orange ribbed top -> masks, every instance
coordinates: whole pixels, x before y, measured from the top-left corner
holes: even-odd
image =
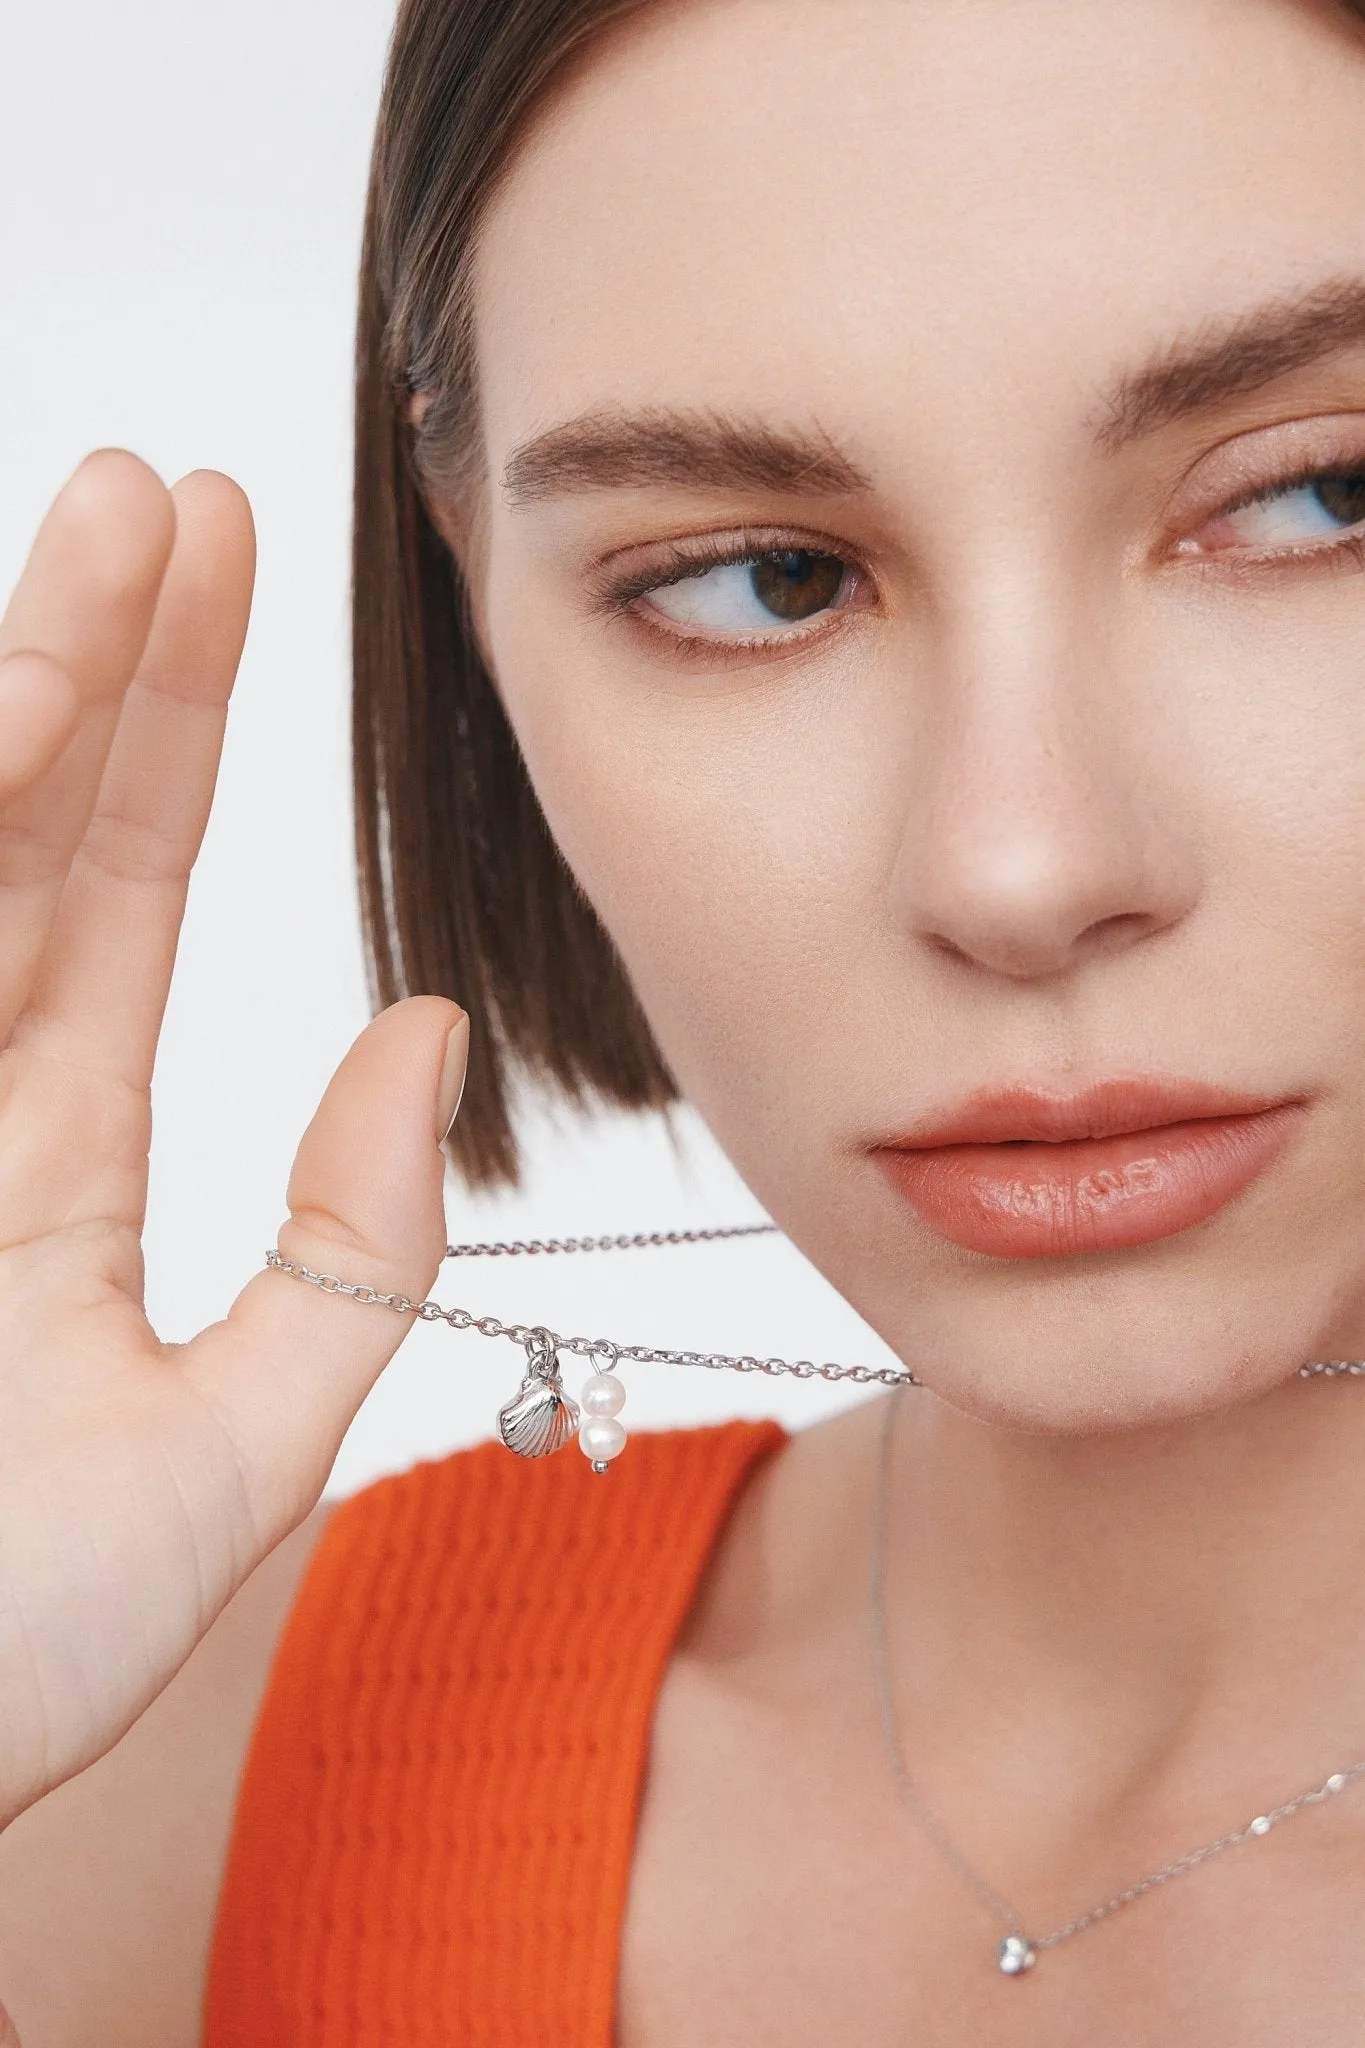
[[[206,2010],[205,2048],[611,2048],[621,1931],[654,1698],[708,1554],[743,1478],[785,1435],[775,1423],[636,1434],[608,1478],[595,1475],[575,1449],[529,1464],[491,1443],[379,1482],[340,1507],[325,1530],[283,1635],[245,1768],[216,1931]]]

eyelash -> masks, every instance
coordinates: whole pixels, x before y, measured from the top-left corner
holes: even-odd
[[[1259,555],[1249,551],[1225,561],[1207,558],[1194,564],[1198,572],[1236,577],[1240,574],[1274,575],[1277,571],[1291,574],[1296,568],[1314,565],[1328,572],[1349,573],[1365,568],[1365,531],[1348,530],[1339,539],[1269,550]]]
[[[641,597],[720,567],[756,563],[793,549],[807,550],[836,559],[856,575],[866,574],[861,565],[829,537],[769,528],[749,529],[724,537],[699,536],[676,544],[649,566],[610,583],[602,594],[602,608],[614,616],[626,616],[641,629],[666,643],[671,651],[715,658],[750,651],[784,652],[828,632],[830,613],[823,614],[798,631],[730,637],[691,633],[678,627],[655,622],[634,608]]]
[[[1260,551],[1245,550],[1227,560],[1208,558],[1196,565],[1205,573],[1223,574],[1293,572],[1296,567],[1312,562],[1330,571],[1348,572],[1365,567],[1365,528],[1344,530],[1339,538]],[[1302,466],[1250,488],[1214,508],[1212,517],[1227,517],[1251,506],[1295,491],[1328,478],[1365,468],[1365,458],[1350,458],[1344,461],[1322,462]]]
[[[802,630],[727,638],[693,633],[650,619],[635,608],[642,597],[720,566],[754,563],[797,547],[827,554],[858,576],[867,572],[829,537],[765,529],[716,538],[701,536],[676,544],[649,566],[609,583],[601,592],[601,609],[613,616],[624,616],[677,654],[715,659],[751,651],[786,652],[828,632],[830,613],[823,614]],[[1365,569],[1365,530],[1348,530],[1338,539],[1255,552],[1243,551],[1228,559],[1207,556],[1196,563],[1202,574],[1289,572],[1309,561],[1340,573]],[[1288,493],[1357,465],[1338,462],[1307,466],[1262,483],[1215,507],[1210,517],[1226,517],[1255,503]]]

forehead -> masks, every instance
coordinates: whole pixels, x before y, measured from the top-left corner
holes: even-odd
[[[525,140],[486,220],[474,280],[479,369],[490,452],[572,413],[606,405],[755,405],[859,425],[859,407],[972,408],[984,430],[1000,408],[1077,409],[1086,389],[1172,332],[1325,273],[1365,269],[1365,43],[1342,11],[1307,0],[782,0],[685,0],[648,9],[597,47],[558,92]]]

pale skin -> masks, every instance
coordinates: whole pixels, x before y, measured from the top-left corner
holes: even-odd
[[[1365,48],[1330,7],[1276,0],[699,0],[631,23],[549,104],[489,214],[474,282],[487,486],[480,503],[438,507],[470,570],[482,635],[554,832],[615,937],[671,1067],[772,1215],[928,1383],[898,1413],[889,1535],[891,1657],[915,1776],[970,1858],[1043,1930],[1365,1753],[1365,1408],[1357,1383],[1300,1382],[1301,1359],[1365,1353],[1365,922],[1365,574],[1292,476],[1365,465],[1365,331],[1106,445],[1096,429],[1117,379],[1323,283],[1365,278]],[[0,1987],[25,2045],[191,2043],[236,1770],[335,1444],[393,1344],[386,1322],[259,1275],[224,1324],[166,1354],[137,1308],[147,1073],[248,595],[250,526],[232,486],[203,476],[166,491],[128,456],[87,464],[50,515],[0,645],[41,650],[0,670],[10,907],[0,1159],[4,1379],[0,1791]],[[895,1802],[870,1690],[864,1583],[879,1403],[799,1436],[744,1493],[705,1579],[659,1700],[623,1950],[619,2048],[1007,2043],[1032,2048],[1356,2042],[1365,1994],[1365,1796],[1350,1793],[1055,1951],[1022,1986],[990,1968],[996,1928]],[[1302,1098],[1303,1130],[1261,1181],[1210,1222],[1142,1249],[1067,1260],[987,1260],[936,1239],[887,1187],[866,1148],[983,1082],[1067,1086],[1140,1071]],[[341,1070],[299,1152],[285,1251],[414,1294],[429,1285],[442,1237],[437,1130],[452,1006],[423,998],[380,1018]],[[652,406],[820,435],[862,482],[577,481],[519,496],[503,484],[513,457],[566,421]],[[662,584],[668,550],[759,533],[845,562],[844,601],[798,626],[759,620],[734,573]],[[615,608],[600,593],[616,574],[659,581]]]

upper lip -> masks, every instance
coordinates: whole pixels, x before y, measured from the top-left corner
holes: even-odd
[[[1302,1098],[1256,1096],[1197,1081],[1134,1076],[1100,1081],[1078,1092],[1062,1094],[1027,1086],[981,1089],[950,1110],[931,1113],[901,1135],[879,1141],[882,1149],[917,1150],[959,1145],[1028,1142],[1062,1143],[1115,1137],[1196,1120],[1253,1115],[1288,1106]]]

